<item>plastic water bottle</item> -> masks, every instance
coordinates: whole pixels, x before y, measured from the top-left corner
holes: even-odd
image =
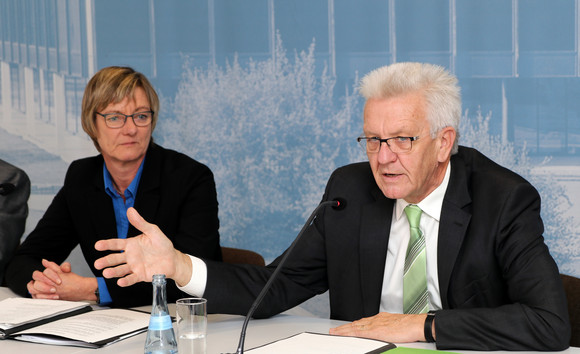
[[[170,354],[174,354],[178,352],[176,339],[173,328],[171,318],[169,314],[166,295],[166,282],[165,275],[153,275],[153,302],[150,320],[144,350],[145,354],[153,354],[157,353]]]

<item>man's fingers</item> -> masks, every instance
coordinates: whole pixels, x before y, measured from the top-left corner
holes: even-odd
[[[333,335],[337,335],[346,336],[353,335],[355,330],[352,323],[347,324],[337,327],[329,329],[329,333]]]
[[[134,227],[140,231],[145,234],[150,234],[157,226],[149,223],[137,212],[135,208],[132,207],[127,210],[127,214],[128,220]]]
[[[112,239],[100,240],[95,243],[95,249],[99,251],[108,251],[106,250],[115,251],[123,251],[126,246],[127,242],[127,240],[125,239],[121,239],[116,238]]]
[[[338,327],[332,328],[328,332],[333,335],[348,336],[356,336],[365,337],[364,332],[370,330],[371,328],[368,323],[363,322],[359,320],[359,321],[352,322]]]
[[[111,278],[118,278],[123,277],[131,273],[130,267],[125,264],[123,264],[116,267],[107,268],[103,270],[103,277],[110,279]]]
[[[94,264],[95,268],[100,270],[105,268],[117,266],[125,263],[126,261],[126,254],[124,253],[114,253],[98,259],[94,262]]]
[[[125,277],[121,278],[117,281],[117,284],[122,287],[125,287],[130,286],[140,281],[138,278],[138,276],[134,274],[130,274]]]

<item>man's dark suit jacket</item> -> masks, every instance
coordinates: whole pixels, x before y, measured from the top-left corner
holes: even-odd
[[[20,296],[28,296],[26,285],[31,279],[33,271],[44,269],[40,263],[43,258],[61,264],[78,243],[94,275],[100,277],[103,273],[94,268],[94,261],[107,253],[95,251],[94,244],[99,240],[117,237],[116,223],[112,201],[104,188],[102,155],[73,161],[68,169],[62,189],[57,194],[37,226],[21,245],[7,269],[6,277],[7,285]],[[171,240],[177,249],[190,254],[219,261],[221,257],[218,228],[218,203],[213,175],[209,168],[183,154],[163,148],[152,143],[148,149],[142,174],[135,199],[134,207],[146,220],[159,226]],[[150,283],[140,283],[123,289],[116,284],[116,279],[106,280],[107,287],[113,300],[113,306],[124,307],[152,304],[152,288]],[[167,294],[170,302],[185,296],[172,281],[167,283]],[[132,237],[141,233],[130,225],[127,237]]]
[[[561,350],[568,347],[570,332],[565,295],[556,265],[543,241],[543,225],[540,215],[540,198],[536,190],[520,176],[496,164],[474,149],[460,147],[459,152],[452,157],[450,181],[443,201],[438,240],[438,276],[443,309],[437,312],[435,319],[437,347],[482,350]],[[257,311],[255,317],[267,317],[293,307],[313,296],[329,290],[331,318],[350,321],[375,315],[379,310],[383,277],[387,252],[394,200],[386,198],[377,186],[368,163],[357,163],[337,169],[329,180],[323,200],[346,199],[345,210],[324,209],[308,229],[289,257],[284,269]],[[208,310],[212,312],[245,314],[280,258],[267,268],[225,265],[207,261],[208,277],[204,297],[208,299]]]
[[[9,260],[18,246],[25,229],[26,219],[28,215],[28,201],[30,194],[30,180],[28,176],[23,170],[0,159],[0,285],[3,281],[5,268]]]

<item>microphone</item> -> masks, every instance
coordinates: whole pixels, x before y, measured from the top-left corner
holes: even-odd
[[[15,185],[11,183],[3,183],[1,184],[0,185],[0,195],[4,196],[9,194],[10,193],[16,189]]]
[[[333,205],[332,208],[338,211],[345,209],[347,205],[347,203],[345,199],[338,197],[340,198],[336,198],[332,201],[334,201],[338,204],[337,205]]]
[[[343,210],[346,206],[346,201],[341,198],[335,198],[334,200],[322,202],[315,208],[297,236],[290,246],[288,248],[274,271],[269,278],[267,282],[251,306],[246,316],[242,326],[239,343],[238,347],[235,354],[243,354],[246,331],[249,321],[255,311],[263,299],[282,268],[286,260],[297,243],[307,228],[310,225],[320,209],[327,206],[332,206],[333,209],[338,210]],[[226,353],[230,354],[234,353]]]

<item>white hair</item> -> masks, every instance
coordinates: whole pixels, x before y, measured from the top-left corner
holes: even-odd
[[[435,137],[440,130],[446,127],[455,128],[456,136],[451,152],[453,155],[458,151],[459,125],[461,114],[461,103],[460,90],[457,78],[441,66],[425,63],[401,62],[375,69],[361,79],[359,91],[365,99],[383,99],[418,91],[423,93],[427,103],[427,118],[430,123],[431,136]]]

